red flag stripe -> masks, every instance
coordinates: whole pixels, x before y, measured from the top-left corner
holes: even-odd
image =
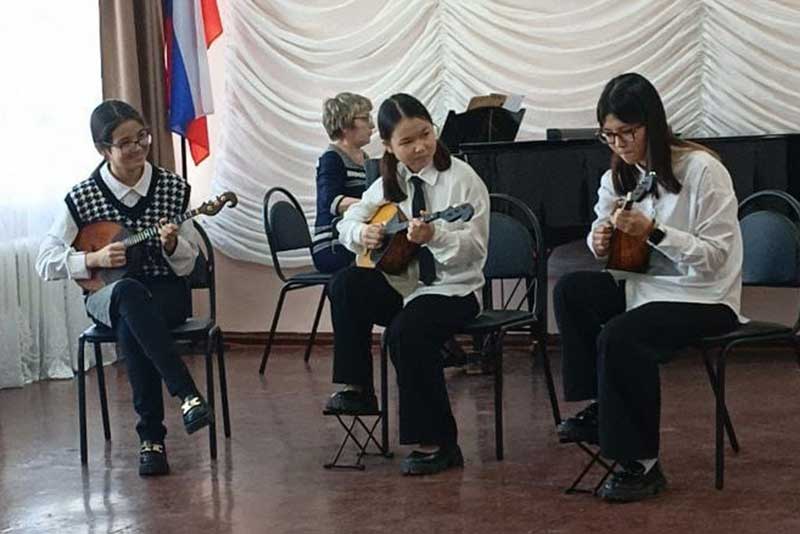
[[[213,42],[222,32],[222,27],[221,20],[216,0],[201,0],[201,7],[204,23],[206,44],[207,48],[210,47]]]

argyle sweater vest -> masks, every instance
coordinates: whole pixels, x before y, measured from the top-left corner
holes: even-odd
[[[184,178],[165,169],[153,166],[151,183],[146,196],[142,197],[134,206],[128,207],[118,200],[109,189],[100,175],[101,164],[90,177],[74,186],[66,196],[65,201],[79,229],[96,222],[105,221],[115,222],[123,226],[132,234],[156,225],[162,217],[173,218],[187,210],[190,196],[190,187]],[[143,260],[139,272],[130,272],[129,276],[139,278],[174,277],[175,275],[163,255],[160,239],[156,236],[135,246],[143,248]]]

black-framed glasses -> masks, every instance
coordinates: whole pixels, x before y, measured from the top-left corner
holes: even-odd
[[[631,127],[622,129],[616,132],[600,130],[595,133],[599,141],[607,145],[614,145],[618,139],[622,140],[625,144],[635,142],[636,136],[636,131],[643,127],[643,124],[639,124]]]
[[[149,129],[140,130],[135,139],[129,139],[116,143],[106,143],[106,146],[118,148],[122,153],[127,154],[133,153],[137,146],[143,149],[145,149],[149,147],[152,141],[152,135]]]
[[[375,125],[374,124],[371,114],[358,114],[353,117],[353,120],[360,119],[366,121],[366,122],[371,125]]]

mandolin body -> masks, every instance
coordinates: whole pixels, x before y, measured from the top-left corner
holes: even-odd
[[[101,249],[111,243],[121,241],[128,237],[130,233],[125,227],[117,223],[108,221],[102,221],[86,225],[80,230],[73,244],[74,249],[83,252],[93,252]],[[141,263],[142,247],[134,246],[126,249],[126,265],[119,268],[100,268],[91,270],[91,278],[75,281],[84,289],[91,292],[96,291],[107,285],[123,278],[134,268]]]
[[[648,269],[650,249],[646,241],[632,236],[616,228],[611,235],[609,256],[606,269],[643,273]]]
[[[386,236],[381,247],[367,251],[356,257],[356,265],[365,268],[377,268],[389,274],[397,275],[405,271],[408,265],[416,255],[419,245],[409,242],[405,231],[400,231]],[[408,220],[397,204],[389,203],[379,208],[368,224],[384,224],[388,229]]]

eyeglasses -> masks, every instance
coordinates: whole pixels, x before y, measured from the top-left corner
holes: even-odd
[[[623,129],[616,132],[600,130],[596,133],[596,136],[600,142],[609,145],[615,145],[618,139],[622,140],[626,144],[634,142],[636,137],[635,138],[636,131],[645,126],[641,124]]]
[[[360,115],[356,115],[353,117],[354,121],[358,119],[360,119],[365,121],[370,125],[374,124],[372,118],[373,117],[369,114],[358,114]]]
[[[143,149],[145,149],[149,147],[152,141],[152,136],[149,129],[141,129],[134,140],[126,140],[116,143],[106,143],[106,146],[118,148],[123,154],[131,154],[136,150],[137,146]]]

